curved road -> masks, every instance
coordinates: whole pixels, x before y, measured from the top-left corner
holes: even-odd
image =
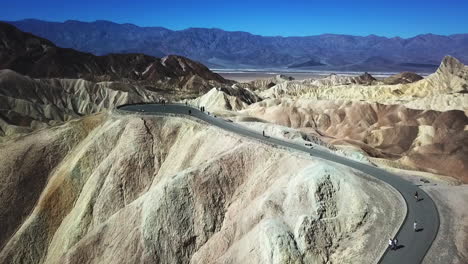
[[[339,156],[331,153],[315,149],[270,137],[265,137],[261,134],[219,118],[208,115],[194,108],[183,105],[173,104],[166,105],[156,104],[137,104],[118,107],[119,110],[131,112],[138,112],[146,114],[165,114],[188,115],[188,111],[191,110],[191,115],[210,124],[231,132],[244,136],[262,141],[308,153],[313,156],[344,165],[368,174],[389,184],[399,191],[405,200],[407,205],[407,211],[406,218],[397,235],[400,247],[397,251],[392,251],[387,249],[379,261],[379,263],[395,263],[399,264],[410,263],[421,263],[435,238],[437,234],[439,225],[439,217],[437,209],[432,199],[421,189],[416,185],[384,170]],[[416,219],[422,230],[418,232],[413,231],[413,224]],[[417,190],[421,199],[418,203],[413,196]],[[388,245],[388,237],[382,237],[382,243]]]

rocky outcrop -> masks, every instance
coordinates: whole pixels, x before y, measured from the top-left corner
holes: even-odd
[[[446,56],[441,63],[439,67],[435,73],[427,77],[427,83],[424,85],[426,89],[428,88],[432,88],[435,90],[445,90],[451,93],[468,93],[468,66],[464,65],[458,60],[455,58],[450,56]]]
[[[225,111],[236,111],[241,110],[247,107],[249,105],[261,101],[261,98],[247,88],[242,88],[238,86],[234,86],[232,87],[214,88],[204,95],[192,100],[186,100],[190,104],[199,107],[203,106],[208,111],[214,112]]]
[[[378,79],[375,79],[372,75],[367,72],[365,72],[365,73],[359,76],[354,79],[353,78],[353,83],[360,84],[368,85],[372,85]]]
[[[383,83],[388,85],[403,84],[412,83],[423,79],[423,77],[415,73],[411,72],[404,72],[394,75],[388,77],[383,80]]]
[[[100,114],[68,122],[61,126],[42,130],[12,141],[0,144],[0,223],[0,263],[206,263],[309,263],[313,261],[320,263],[349,261],[359,263],[378,258],[387,245],[381,241],[394,232],[394,224],[403,219],[397,193],[382,183],[344,168],[251,141],[193,121],[175,117],[127,116]]]

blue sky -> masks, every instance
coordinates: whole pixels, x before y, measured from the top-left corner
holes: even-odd
[[[26,18],[34,18],[52,21],[64,21],[69,19],[85,21],[108,20],[120,23],[131,23],[141,26],[160,26],[176,30],[191,27],[214,27],[232,31],[237,30],[263,35],[301,36],[328,33],[359,35],[373,34],[391,37],[395,36],[410,37],[419,34],[430,33],[446,35],[457,33],[468,33],[468,0],[409,0],[405,1],[359,0],[311,0],[307,1],[289,0],[278,1],[250,0],[170,0],[166,1],[144,0],[40,0],[7,0],[2,3],[0,11],[0,20],[18,20]]]

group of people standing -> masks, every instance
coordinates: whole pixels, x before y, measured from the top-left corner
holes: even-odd
[[[389,246],[391,250],[397,250],[398,248],[398,240],[397,238],[393,239],[390,238],[389,241]]]
[[[201,112],[205,112],[205,109],[206,110],[204,106],[200,106],[199,109]],[[189,109],[188,112],[190,116],[192,112],[192,111]],[[185,105],[187,105],[187,102],[185,102]],[[209,115],[209,112],[206,112],[208,115]]]

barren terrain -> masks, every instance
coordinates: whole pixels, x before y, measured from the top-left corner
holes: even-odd
[[[377,180],[355,173],[349,169],[263,145],[193,121],[172,117],[146,117],[99,114],[51,128],[43,129],[21,138],[1,144],[0,175],[2,176],[0,221],[6,224],[0,235],[0,261],[6,263],[35,263],[132,262],[187,263],[242,262],[255,263],[368,262],[379,257],[386,244],[381,238],[392,236],[402,218],[397,192]]]

